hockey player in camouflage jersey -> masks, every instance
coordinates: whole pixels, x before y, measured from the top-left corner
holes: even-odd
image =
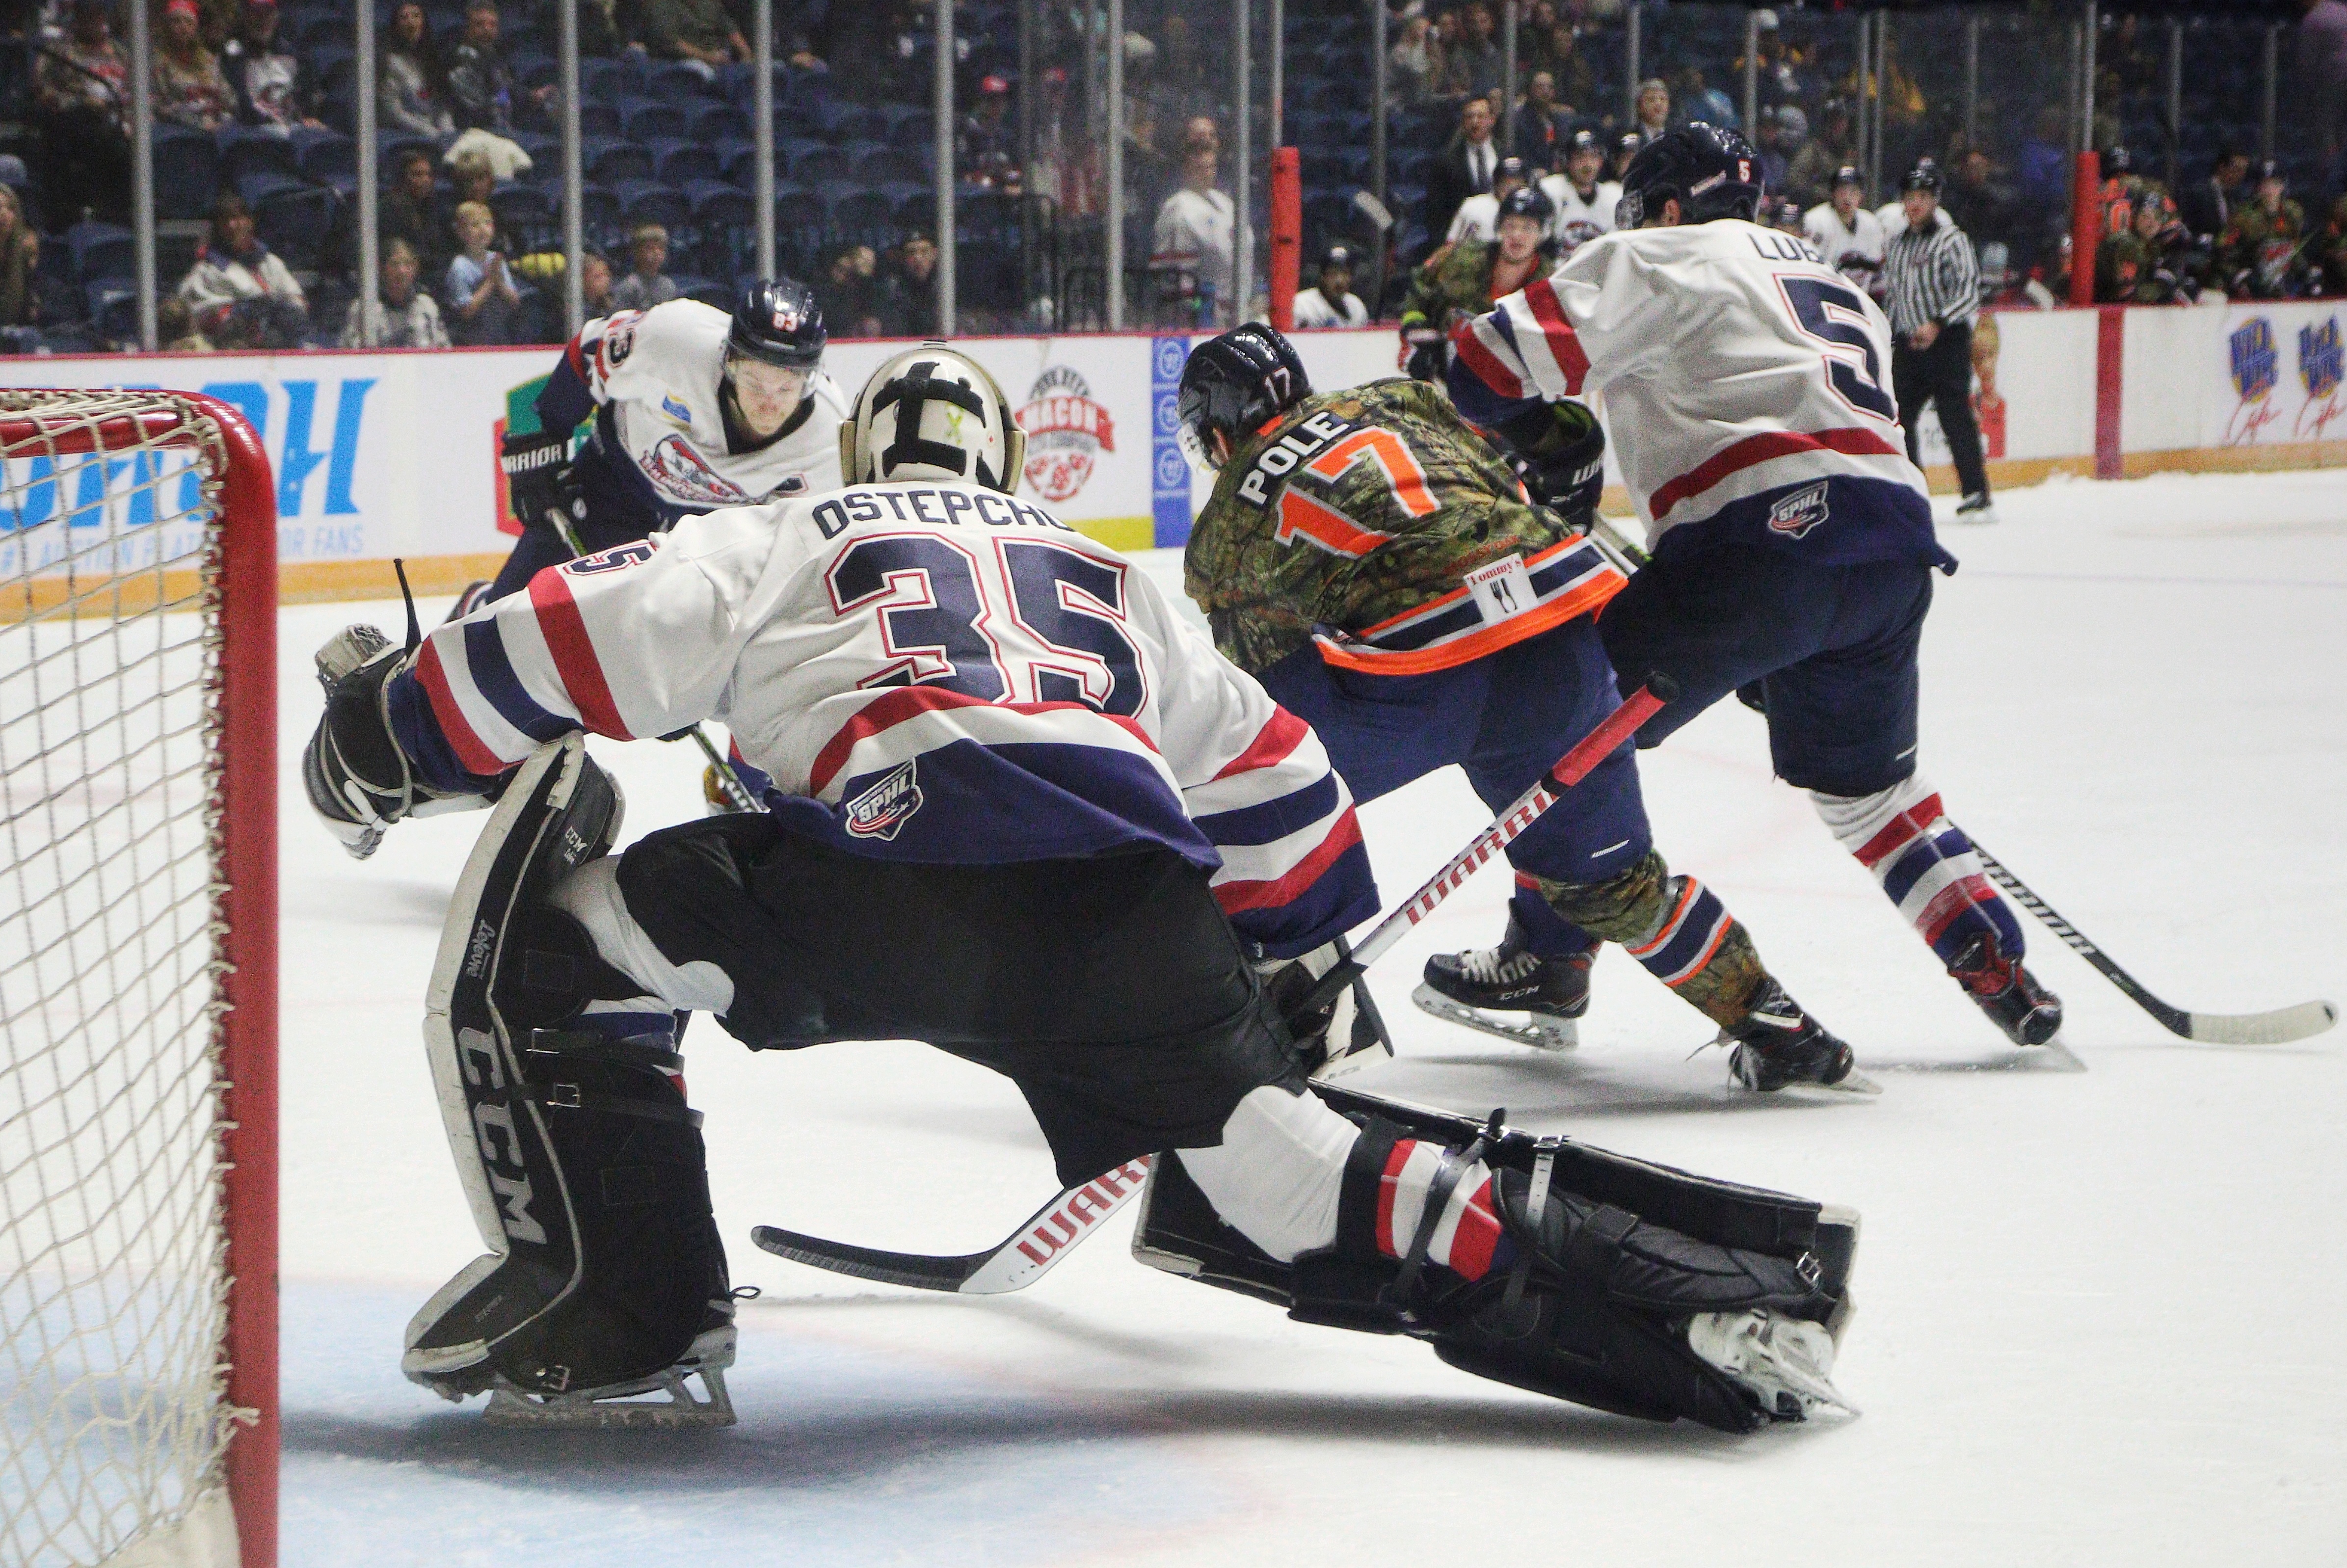
[[[2256,199],[2237,208],[2217,244],[2218,274],[2229,296],[2236,298],[2279,299],[2305,293],[2311,278],[2306,257],[2308,227],[2301,205],[2286,195],[2286,184],[2277,164],[2270,161],[2259,166]]]
[[[1447,334],[1455,323],[1489,311],[1497,299],[1530,282],[1546,269],[1542,243],[1553,210],[1548,199],[1536,189],[1525,186],[1511,192],[1500,204],[1496,241],[1461,240],[1438,249],[1412,275],[1399,326],[1407,352],[1407,374],[1419,380],[1439,381],[1448,364]]]
[[[1203,345],[1185,367],[1179,406],[1186,436],[1220,476],[1185,552],[1185,588],[1207,613],[1217,647],[1315,729],[1356,798],[1368,802],[1444,765],[1460,764],[1485,803],[1501,810],[1620,703],[1593,618],[1626,579],[1582,532],[1603,481],[1603,434],[1582,405],[1534,411],[1542,431],[1512,431],[1512,444],[1543,469],[1543,494],[1565,496],[1562,511],[1533,505],[1511,462],[1435,388],[1401,379],[1316,395],[1291,346],[1275,330],[1250,323]],[[1743,927],[1693,877],[1673,875],[1652,845],[1631,748],[1624,744],[1508,848],[1519,876],[1509,935],[1500,948],[1433,960],[1416,999],[1430,1011],[1551,1050],[1574,1042],[1571,1021],[1585,1011],[1594,940],[1614,940],[1753,1055],[1752,1087],[1844,1080],[1851,1051],[1804,1013],[1765,970]]]

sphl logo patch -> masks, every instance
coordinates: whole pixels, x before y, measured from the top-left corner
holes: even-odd
[[[917,782],[916,759],[907,759],[844,804],[846,830],[851,836],[893,842],[907,820],[921,808],[925,798]]]
[[[1773,506],[1768,516],[1768,527],[1771,531],[1796,539],[1802,538],[1829,519],[1828,482],[1821,481],[1784,497]]]

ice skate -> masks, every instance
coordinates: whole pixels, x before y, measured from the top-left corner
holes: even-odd
[[[2018,959],[2005,958],[1993,938],[1984,934],[1968,946],[1948,970],[1983,1010],[2016,1046],[2041,1047],[2052,1042],[2064,1020],[2060,998],[2044,988]]]
[[[1813,1086],[1860,1094],[1880,1094],[1880,1087],[1854,1070],[1854,1054],[1848,1044],[1828,1031],[1797,1004],[1773,979],[1767,979],[1744,1020],[1723,1030],[1718,1043],[1734,1043],[1729,1067],[1736,1081],[1752,1091],[1771,1092],[1790,1086]]]
[[[1802,1419],[1824,1408],[1860,1413],[1829,1381],[1837,1344],[1825,1327],[1761,1307],[1744,1311],[1694,1314],[1686,1325],[1688,1344],[1696,1354],[1756,1399],[1762,1409],[1778,1420]]]
[[[2000,519],[1990,496],[1983,492],[1964,496],[1955,510],[1955,520],[1962,524],[1993,525]]]
[[[1542,1050],[1560,1051],[1577,1046],[1577,1020],[1587,1010],[1593,950],[1564,957],[1544,957],[1527,951],[1522,928],[1512,917],[1499,947],[1434,956],[1426,962],[1423,983],[1412,991],[1413,1003],[1431,1015]]]

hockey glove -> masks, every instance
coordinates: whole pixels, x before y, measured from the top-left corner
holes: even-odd
[[[408,760],[391,732],[384,694],[390,680],[406,667],[406,655],[373,626],[357,625],[341,631],[316,654],[317,673],[327,696],[325,712],[305,748],[302,767],[304,789],[314,810],[354,859],[371,856],[389,825],[407,816],[487,805],[485,796],[445,794],[415,782]]]
[[[507,435],[500,444],[500,466],[506,475],[513,515],[526,526],[536,523],[550,528],[579,550],[578,523],[583,519],[583,497],[569,456],[569,436],[540,432],[528,435]]]
[[[1419,324],[1404,327],[1402,334],[1407,352],[1404,367],[1405,374],[1415,380],[1439,384],[1444,379],[1448,367],[1448,339],[1440,330],[1422,322]]]
[[[1256,966],[1265,988],[1297,1045],[1307,1076],[1319,1080],[1345,1076],[1378,1057],[1390,1058],[1394,1052],[1363,979],[1357,980],[1330,1001],[1307,1009],[1301,1005],[1321,978],[1341,959],[1337,945],[1332,941],[1296,959],[1269,961]]]
[[[1604,430],[1586,405],[1580,402],[1566,400],[1527,407],[1501,425],[1498,432],[1519,456],[1518,472],[1533,501],[1558,511],[1574,532],[1587,532],[1594,521],[1604,486]]]

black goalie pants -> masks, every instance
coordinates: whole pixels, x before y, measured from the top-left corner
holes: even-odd
[[[753,1049],[788,1049],[833,1040],[916,1039],[1003,1073],[1017,1082],[1051,1144],[1061,1178],[1071,1185],[1143,1153],[1215,1143],[1239,1099],[1264,1084],[1302,1085],[1293,1049],[1198,868],[1164,848],[989,866],[907,864],[854,856],[787,833],[767,816],[735,815],[692,822],[650,835],[624,853],[618,879],[629,913],[672,965],[713,964],[732,981],[733,998],[720,1022]]]

